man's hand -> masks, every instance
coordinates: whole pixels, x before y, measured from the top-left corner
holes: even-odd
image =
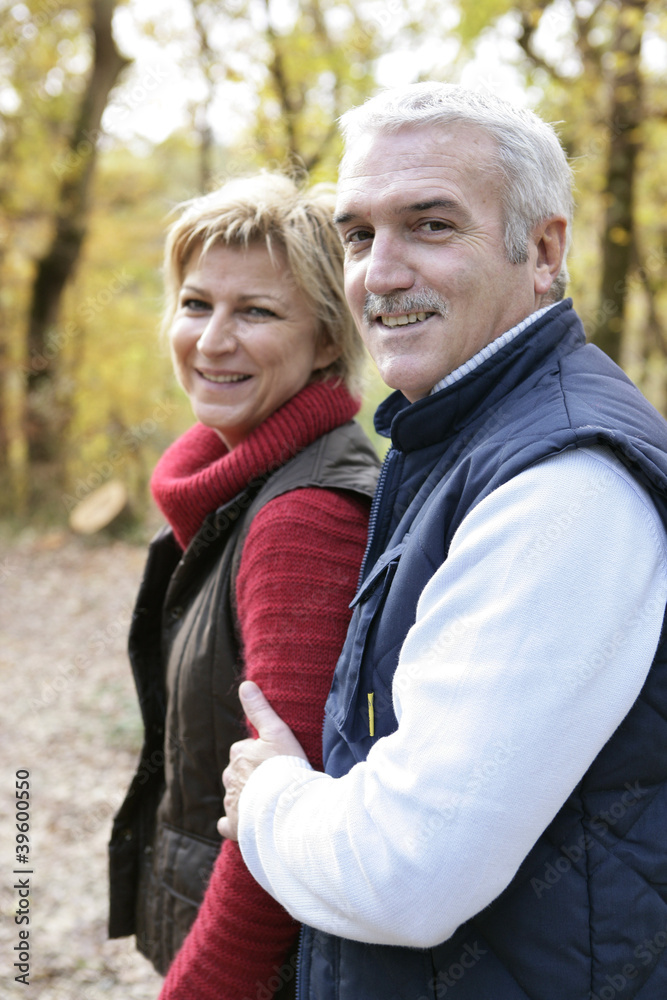
[[[291,730],[274,711],[258,686],[253,681],[244,681],[239,688],[240,701],[247,717],[260,734],[258,739],[249,738],[233,744],[230,751],[230,762],[223,772],[222,778],[226,791],[224,802],[226,815],[219,820],[217,826],[219,833],[225,838],[238,840],[238,805],[240,794],[253,771],[264,761],[274,756],[285,755],[300,757],[307,761],[306,754]]]

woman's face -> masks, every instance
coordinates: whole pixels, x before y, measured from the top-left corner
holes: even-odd
[[[274,254],[274,264],[264,244],[253,244],[247,249],[215,244],[204,256],[194,255],[186,270],[170,335],[175,371],[199,421],[217,431],[230,450],[246,438],[248,434],[307,384],[314,370],[328,366],[339,354],[331,345],[319,345],[318,323],[279,253]]]

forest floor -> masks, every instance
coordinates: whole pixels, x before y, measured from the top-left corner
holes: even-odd
[[[156,1000],[162,980],[134,947],[134,938],[107,941],[107,844],[112,817],[121,802],[140,749],[141,725],[125,649],[130,615],[145,556],[145,548],[112,541],[105,544],[82,541],[60,531],[39,536],[26,534],[0,547],[0,995],[8,1000],[18,997],[54,1000]],[[30,772],[29,864],[17,861],[15,784],[17,772]],[[29,930],[29,987],[15,980],[19,931]],[[16,913],[28,915],[30,923],[16,924]],[[22,883],[31,890],[29,897],[18,887]]]

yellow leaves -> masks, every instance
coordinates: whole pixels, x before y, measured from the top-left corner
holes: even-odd
[[[633,5],[624,4],[619,13],[619,19],[620,23],[624,28],[633,30],[639,33],[642,31],[645,14],[645,3],[638,3],[636,1]]]
[[[609,230],[608,235],[609,240],[613,243],[620,246],[627,246],[631,241],[632,237],[630,232],[626,229],[620,226],[614,226]]]
[[[314,179],[334,179],[340,147],[335,121],[343,111],[367,97],[374,87],[372,72],[373,60],[378,57],[384,24],[402,24],[409,20],[410,9],[407,0],[386,0],[365,10],[363,19],[352,0],[319,0],[319,3],[299,4],[294,20],[279,31],[265,31],[264,40],[268,53],[265,61],[269,71],[258,94],[260,103],[253,130],[260,161],[276,164],[301,164]]]
[[[529,10],[524,12],[522,16],[523,20],[529,24],[533,28],[537,27],[541,19],[543,11],[536,7],[531,7]]]
[[[622,84],[614,87],[614,95],[617,102],[627,104],[634,104],[638,99],[637,87],[632,84]],[[628,61],[626,59],[626,69],[628,65]]]
[[[245,82],[245,75],[231,67],[227,67],[224,73],[225,79],[230,82],[241,83]]]
[[[515,8],[515,4],[510,0],[477,0],[473,3],[466,0],[459,0],[460,19],[458,33],[464,43],[470,43],[477,39],[483,30],[488,27],[498,19]],[[540,10],[535,10],[539,21]]]
[[[608,0],[596,5],[567,0],[452,0],[452,6],[431,0],[303,0],[271,3],[273,34],[246,0],[195,0],[213,46],[202,59],[213,91],[225,81],[254,88],[246,135],[215,150],[211,187],[235,174],[305,163],[312,181],[334,179],[341,147],[334,119],[377,89],[375,69],[380,56],[403,46],[409,63],[411,46],[454,42],[454,52],[471,52],[480,36],[501,39],[498,62],[525,26],[537,39],[533,64],[525,51],[518,61],[531,105],[541,94],[539,110],[547,120],[562,122],[559,131],[575,162],[578,188],[577,228],[571,269],[575,299],[583,311],[596,309],[604,241],[625,249],[631,242],[630,222],[613,208],[619,188],[609,180],[610,155],[633,143],[639,150],[632,228],[642,253],[659,244],[667,224],[662,80],[646,59],[640,67],[636,44],[643,32],[660,35],[654,3],[650,19],[641,0]],[[56,351],[68,381],[73,421],[70,431],[69,460],[72,474],[83,477],[87,464],[104,463],[126,434],[123,471],[135,463],[147,471],[165,442],[192,421],[189,406],[174,387],[169,356],[157,337],[162,301],[160,270],[166,214],[174,204],[197,193],[196,137],[192,131],[177,133],[142,157],[122,148],[101,154],[101,175],[94,186],[89,239],[48,352]],[[87,0],[75,0],[67,6],[87,14],[75,24],[53,19],[31,41],[22,30],[37,23],[41,0],[27,0],[30,19],[0,25],[0,45],[8,78],[22,109],[4,123],[0,138],[0,207],[7,221],[1,229],[17,260],[6,256],[0,265],[0,309],[13,338],[12,361],[24,347],[25,313],[33,264],[48,241],[57,183],[82,168],[94,139],[85,135],[72,153],[67,145],[78,100],[74,90],[83,81],[91,52]],[[146,11],[141,29],[154,46],[172,46],[175,74],[191,64],[183,56],[184,47],[197,45],[193,25],[175,27]],[[152,433],[135,435],[163,399],[176,408]],[[374,405],[388,390],[377,380],[371,380],[363,413],[368,425]],[[62,93],[50,96],[42,84],[57,65]],[[435,71],[455,79],[456,71],[444,57]],[[639,83],[645,88],[643,121],[638,109]],[[430,75],[434,69],[424,61],[409,68]],[[574,13],[594,9],[591,19],[578,22]],[[121,109],[129,116],[137,110],[136,100]],[[615,223],[605,233],[607,210]],[[210,123],[221,131],[220,117]]]

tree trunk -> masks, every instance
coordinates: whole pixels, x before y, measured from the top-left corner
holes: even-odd
[[[56,397],[58,343],[52,344],[50,339],[58,319],[64,289],[74,274],[86,232],[90,187],[96,161],[96,144],[99,137],[101,120],[109,95],[120,73],[129,61],[118,52],[112,33],[112,19],[117,0],[92,0],[92,29],[94,41],[93,65],[67,152],[54,159],[52,166],[61,181],[54,214],[54,234],[50,247],[38,263],[32,290],[27,337],[28,359],[27,392],[29,454],[31,461],[56,461],[59,455],[61,438],[67,422],[65,409]]]
[[[206,94],[204,100],[196,107],[193,119],[194,126],[199,138],[199,189],[202,194],[209,192],[214,173],[213,166],[214,134],[210,122],[210,110],[215,96],[216,78],[213,70],[220,67],[220,56],[213,51],[206,26],[201,14],[201,0],[189,0],[199,44],[199,67],[204,77],[206,85]]]
[[[595,343],[615,361],[619,363],[628,291],[628,281],[634,253],[634,190],[637,158],[641,145],[639,136],[642,118],[642,84],[640,58],[646,0],[624,0],[618,12],[614,46],[615,64],[612,80],[612,97],[610,115],[610,143],[608,157],[606,187],[607,203],[602,251],[603,260],[599,315],[604,318],[595,335]]]

